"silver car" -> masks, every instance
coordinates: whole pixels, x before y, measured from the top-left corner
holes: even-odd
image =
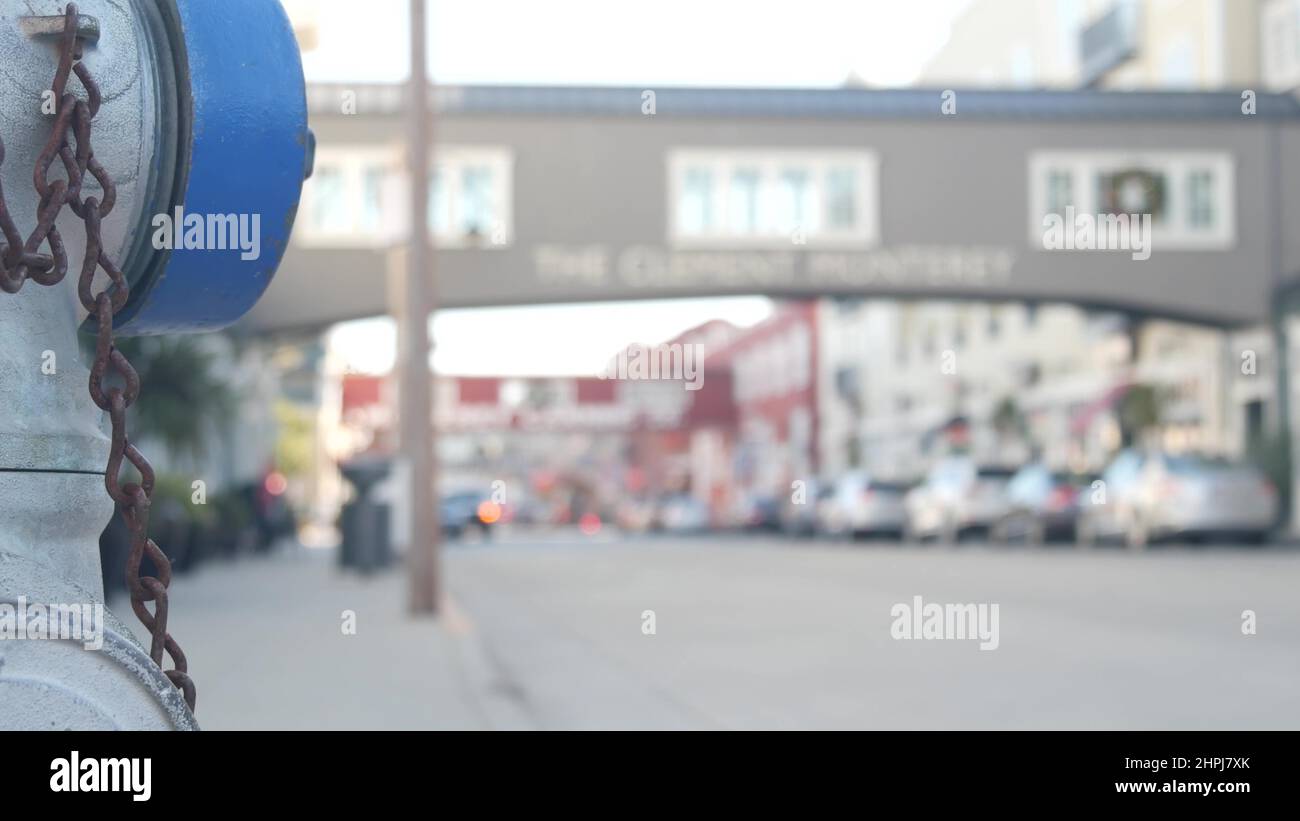
[[[790,536],[809,537],[817,535],[822,530],[822,521],[827,507],[833,499],[835,488],[833,484],[814,479],[806,480],[802,493],[798,496],[792,494],[784,500],[780,508],[779,517],[782,531]]]
[[[982,531],[987,533],[1007,512],[1006,484],[1015,471],[1011,468],[996,466],[977,466],[973,460],[965,457],[951,457],[939,461],[921,483],[907,494],[905,501],[907,515],[905,537],[911,541],[931,537],[946,541],[956,541],[968,533]]]
[[[1254,542],[1264,541],[1277,523],[1279,508],[1276,488],[1254,467],[1220,458],[1196,455],[1173,455],[1156,451],[1124,450],[1111,463],[1080,509],[1079,540],[1085,544],[1108,538],[1119,538],[1132,548],[1142,548],[1155,539],[1167,537],[1232,537]]]
[[[658,511],[657,520],[658,529],[667,533],[690,534],[703,533],[710,528],[710,510],[705,503],[688,494],[680,493],[669,496],[662,501]]]
[[[826,535],[839,536],[900,535],[905,528],[906,516],[904,504],[905,486],[899,483],[876,480],[862,472],[851,472],[841,477],[830,494],[819,506],[820,531]]]

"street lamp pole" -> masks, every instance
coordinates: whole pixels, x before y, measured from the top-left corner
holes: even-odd
[[[428,326],[435,305],[428,223],[428,200],[431,140],[426,28],[427,0],[410,0],[410,39],[409,138],[407,156],[411,192],[409,244],[400,326],[402,355],[400,365],[400,418],[402,449],[409,466],[408,500],[410,538],[408,546],[409,608],[413,614],[437,614],[440,603],[440,532],[433,408],[433,374],[430,364],[431,343]]]

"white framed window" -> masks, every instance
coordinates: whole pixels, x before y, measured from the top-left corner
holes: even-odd
[[[1066,218],[1066,207],[1073,206],[1075,215],[1128,214],[1151,214],[1153,248],[1179,250],[1220,250],[1232,247],[1236,240],[1235,211],[1235,166],[1232,155],[1226,152],[1203,152],[1045,151],[1029,155],[1029,232],[1031,245],[1042,245],[1044,217],[1051,213]]]
[[[383,247],[404,241],[410,224],[408,176],[403,151],[396,146],[352,146],[334,145],[318,147],[314,174],[305,187],[295,240],[312,247]],[[431,156],[429,202],[429,229],[437,246],[449,248],[504,248],[513,242],[512,195],[513,156],[507,148],[482,146],[439,145]]]
[[[878,162],[875,152],[852,149],[802,149],[774,150],[681,148],[668,152],[667,225],[669,243],[686,246],[751,246],[784,247],[792,245],[869,247],[879,243]]]
[[[489,248],[509,246],[513,240],[513,154],[508,148],[491,146],[446,145],[437,147],[431,160],[429,227],[438,246],[456,248]]]
[[[306,183],[294,234],[295,240],[309,246],[378,247],[399,241],[405,229],[405,220],[394,220],[394,214],[405,212],[401,199],[401,154],[391,146],[366,145],[362,146],[320,146],[317,151],[313,175]]]

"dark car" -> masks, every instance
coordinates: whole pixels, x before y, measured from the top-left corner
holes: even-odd
[[[781,530],[781,505],[774,496],[763,494],[748,494],[738,503],[735,514],[736,525],[742,530],[753,532],[775,532]]]
[[[491,523],[497,520],[486,507],[495,504],[486,493],[478,491],[461,491],[445,495],[442,500],[440,512],[442,530],[449,538],[460,538],[470,532],[477,531],[483,538],[489,538],[491,534]]]
[[[792,493],[780,507],[780,518],[781,528],[787,535],[803,537],[813,537],[818,534],[820,526],[820,514],[822,509],[834,495],[835,487],[833,483],[811,479],[806,481],[803,492],[797,496]]]
[[[1052,470],[1040,461],[1023,466],[1007,483],[1005,511],[991,529],[991,538],[998,541],[1023,541],[1036,544],[1055,539],[1074,540],[1080,510],[1080,500],[1096,477]]]

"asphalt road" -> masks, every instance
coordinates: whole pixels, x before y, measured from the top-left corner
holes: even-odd
[[[399,571],[365,579],[336,571],[327,552],[302,552],[205,568],[173,583],[172,629],[186,650],[200,689],[198,719],[207,728],[1300,728],[1300,552],[1293,548],[1162,547],[1138,554],[1106,549],[822,543],[766,538],[627,539],[566,534],[450,546],[446,552],[448,607],[442,620],[411,620],[404,611],[405,579]],[[916,597],[925,603],[998,605],[997,649],[981,650],[979,639],[895,640],[891,609]],[[1244,609],[1255,611],[1255,635],[1242,635]],[[355,615],[355,633],[340,629],[345,610]],[[654,633],[646,634],[647,611],[654,611]]]
[[[1119,549],[1026,548],[799,542],[770,538],[735,540],[639,540],[581,545],[522,544],[452,549],[448,562],[452,589],[493,665],[499,702],[513,698],[516,715],[544,728],[1300,728],[1300,553],[1285,548],[1243,549],[1168,547],[1134,555]],[[978,640],[895,640],[891,607],[923,602],[998,604],[998,649],[981,651]],[[1255,635],[1243,635],[1243,610],[1256,612]],[[655,634],[642,630],[647,609],[655,612]]]

